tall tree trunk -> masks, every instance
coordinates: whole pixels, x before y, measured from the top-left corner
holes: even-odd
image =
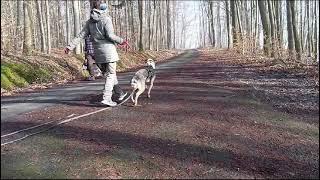
[[[29,2],[25,0],[23,8],[24,16],[24,34],[23,49],[23,53],[26,55],[31,55],[32,51],[32,38],[31,25],[29,13],[28,8],[30,8],[29,6]]]
[[[157,41],[158,43],[157,34],[158,33],[157,28],[158,22],[156,20],[157,15],[156,0],[153,0],[153,13],[154,11],[153,18],[153,29],[152,42],[153,46],[152,46],[154,50],[154,48],[155,46],[157,51],[158,50],[157,47]]]
[[[213,45],[213,37],[211,27],[212,29],[211,22],[211,17],[210,13],[211,15],[210,9],[207,13],[207,19],[208,17],[207,21],[208,19],[207,27],[210,44],[212,47]]]
[[[228,48],[229,50],[232,46],[231,32],[230,23],[230,15],[229,4],[229,0],[225,0],[226,8],[226,12],[227,24],[226,22],[227,26],[227,32],[228,44]]]
[[[128,7],[128,3],[126,3],[125,6],[125,38],[128,39],[128,35],[129,27],[128,29],[129,24],[129,20],[128,15],[129,14]],[[126,46],[126,53],[128,49],[127,48]]]
[[[310,44],[311,38],[310,27],[311,29],[310,24],[310,7],[309,5],[310,1],[308,0],[306,2],[307,21],[307,39],[306,44],[308,53],[308,57],[312,56],[311,55],[311,49]]]
[[[315,46],[314,52],[315,56],[315,60],[319,62],[318,58],[319,48],[319,31],[318,33],[319,28],[318,24],[319,10],[319,3],[318,1],[314,1],[315,5],[314,6],[314,16],[316,17],[315,20],[314,36],[314,48]]]
[[[254,13],[255,15],[254,11],[255,11],[254,5],[254,1],[251,1],[250,4],[251,11],[250,18],[250,31],[249,35],[250,45],[250,50],[251,54],[253,52],[254,42],[254,31],[253,33],[254,27]]]
[[[36,39],[35,36],[36,38],[36,31],[34,27],[35,27],[34,23],[35,25],[34,18],[35,20],[33,9],[34,8],[33,5],[33,1],[30,1],[28,5],[29,5],[28,11],[30,22],[30,27],[32,34],[31,32],[32,36],[31,34],[32,39],[31,37],[32,45],[32,49],[35,49],[36,47],[35,43]]]
[[[61,23],[62,22],[61,9],[61,0],[58,0],[58,26],[59,34],[58,45],[61,46],[59,45],[64,44],[63,41],[64,34],[63,31],[63,27]]]
[[[201,21],[202,27],[201,25],[202,34],[201,32],[202,36],[202,41],[203,39],[202,43],[202,47],[205,47],[206,45],[206,33],[205,28],[206,30],[205,26],[206,27],[205,23],[204,8],[203,2],[201,5],[201,14],[200,19],[201,17]]]
[[[50,20],[51,22],[50,17],[50,11],[48,3],[48,0],[45,1],[46,8],[46,12],[47,28],[47,54],[50,54],[51,52],[51,33]]]
[[[161,34],[160,38],[161,36],[161,49],[164,49],[166,46],[166,30],[165,26],[166,26],[165,18],[164,18],[166,13],[165,10],[165,3],[162,1],[160,1],[160,7],[161,17],[160,17],[162,22],[162,26],[160,26],[161,32],[163,32],[159,34]]]
[[[291,13],[292,17],[292,23],[294,39],[295,43],[293,44],[295,44],[295,48],[297,55],[298,60],[301,60],[301,56],[302,54],[300,44],[301,44],[300,41],[300,37],[299,39],[297,24],[296,25],[295,7],[294,2],[290,2]]]
[[[41,52],[45,52],[46,50],[46,41],[44,28],[42,14],[42,10],[40,0],[36,0],[37,8],[38,21],[40,28],[40,32],[41,48]]]
[[[264,53],[268,56],[270,56],[270,35],[269,22],[267,16],[266,7],[264,3],[266,2],[264,1],[258,1],[258,4],[260,12],[261,19],[263,27],[264,47],[263,45],[264,51]]]
[[[135,43],[135,47],[137,47],[138,43],[138,40],[137,35],[135,29],[135,22],[134,18],[135,16],[134,12],[134,8],[132,0],[130,1],[131,3],[131,8],[132,16],[131,20],[132,24],[132,32],[134,39]]]
[[[66,16],[65,14],[66,18],[66,23],[65,21],[66,27],[66,43],[69,44],[71,39],[70,32],[71,32],[70,29],[71,28],[69,22],[70,22],[69,9],[69,0],[65,0],[65,4],[66,10],[65,9]]]
[[[275,27],[274,23],[273,10],[271,3],[271,0],[269,0],[267,1],[268,5],[269,15],[271,34],[271,39],[270,37],[271,45],[271,57],[274,57],[275,55]]]
[[[217,36],[218,48],[221,48],[222,46],[222,41],[221,43],[222,37],[221,39],[222,35],[221,33],[222,33],[221,27],[222,29],[221,25],[220,16],[220,3],[221,2],[217,1],[217,25],[218,29]]]
[[[172,19],[173,23],[173,49],[177,48],[176,47],[176,25],[175,27],[176,21],[176,3],[178,2],[174,1],[173,2],[173,21]]]
[[[294,51],[293,31],[292,22],[292,18],[290,6],[290,0],[287,0],[286,2],[287,18],[287,24],[288,38],[288,42],[289,54],[292,54]]]
[[[279,42],[277,44],[280,49],[279,53],[280,51],[281,53],[282,45],[282,38],[283,40],[282,33],[282,25],[281,21],[282,15],[281,1],[274,1],[275,7],[276,17],[277,31],[276,29],[277,36],[277,40],[275,41]]]
[[[301,39],[300,43],[301,43],[300,45],[302,53],[304,49],[303,41],[304,33],[303,29],[304,29],[303,23],[304,25],[303,14],[303,1],[300,1],[300,5],[299,3],[300,9],[300,28],[299,32],[300,30],[299,36],[300,34],[300,41]]]
[[[159,3],[158,11],[159,13],[159,17],[158,15],[159,19],[159,34],[158,39],[159,37],[159,43],[158,41],[159,45],[159,48],[162,49],[163,41],[163,35],[162,37],[163,33],[163,30],[162,25],[163,27],[162,18],[162,14],[161,7],[162,1],[158,1]]]
[[[238,32],[239,36],[238,37],[241,42],[242,44],[243,42],[243,30],[240,16],[240,12],[239,12],[241,5],[240,7],[240,3],[239,1],[235,1],[236,13],[237,20],[238,24]]]
[[[151,45],[152,47],[151,43],[152,31],[152,24],[151,20],[152,14],[151,5],[151,1],[148,1],[148,10],[150,13],[148,17],[148,49],[151,50]]]
[[[158,19],[157,17],[156,22],[156,27],[155,31],[156,29],[155,35],[156,41],[155,45],[156,43],[156,51],[160,50],[159,49],[159,35],[158,37],[159,31],[159,25],[160,21],[158,21],[160,12],[159,6],[156,10],[157,14]],[[160,2],[158,1],[154,1],[159,3],[158,4],[160,7]]]
[[[16,45],[18,48],[19,50],[21,47],[21,39],[20,39],[18,38],[24,36],[23,35],[22,30],[23,30],[24,18],[24,0],[17,0],[17,19],[16,23],[17,21],[16,30],[16,37],[18,37],[16,40]]]
[[[213,7],[213,1],[209,1],[210,13],[211,30],[212,39],[211,37],[212,42],[213,43],[211,43],[214,48],[216,46],[215,33],[214,22]]]
[[[248,2],[250,1],[244,1],[243,4],[244,2],[244,7],[243,11],[245,18],[245,27],[246,31],[245,35],[246,33],[246,38],[248,38],[251,32],[250,31],[251,29],[249,23],[250,19],[249,21],[249,15],[250,15],[249,11],[249,7]]]
[[[143,2],[142,0],[138,0],[138,6],[139,16],[139,20],[140,24],[139,25],[140,29],[139,40],[139,51],[143,51],[144,50],[143,41]]]
[[[315,15],[314,11],[315,11],[314,5],[312,0],[311,2],[310,11],[311,15],[310,19],[311,23],[310,34],[310,42],[311,56],[315,55],[313,54],[314,52],[314,37],[315,31],[314,33],[315,27]]]
[[[170,5],[170,1],[168,0],[166,0],[167,12],[167,49],[170,49],[172,46],[171,41],[172,43],[171,36],[171,19],[170,21],[171,16]]]
[[[79,12],[80,14],[79,5],[78,7],[79,0],[73,0],[74,21],[74,31],[75,35],[78,35],[80,32],[80,23]],[[80,54],[81,52],[81,47],[79,43],[75,48],[75,54]]]
[[[236,1],[232,0],[230,2],[231,17],[232,27],[231,25],[232,29],[233,45],[234,46],[236,46],[238,43],[238,39],[236,25],[236,15],[235,2]]]
[[[255,33],[254,37],[255,39],[254,44],[254,48],[258,48],[256,47],[259,46],[259,41],[260,43],[259,36],[260,35],[259,31],[260,33],[259,28],[259,22],[260,18],[258,18],[259,16],[259,10],[258,10],[259,8],[258,4],[258,0],[256,0],[255,3],[256,7],[255,5],[256,9],[255,20]],[[258,42],[258,46],[257,44]]]

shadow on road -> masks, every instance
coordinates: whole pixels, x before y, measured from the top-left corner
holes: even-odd
[[[228,150],[193,144],[187,144],[176,141],[125,133],[117,131],[93,129],[91,128],[76,127],[67,125],[63,125],[41,135],[39,136],[53,136],[65,140],[76,140],[80,148],[84,141],[92,147],[85,150],[88,156],[92,156],[92,154],[96,154],[97,149],[93,148],[99,146],[99,149],[104,149],[103,147],[115,146],[119,149],[134,149],[142,154],[146,154],[158,156],[162,158],[169,158],[186,163],[188,162],[197,163],[202,163],[207,165],[230,170],[235,172],[239,168],[242,172],[244,171],[249,174],[260,175],[264,177],[299,178],[315,178],[319,177],[319,172],[317,164],[293,161],[293,160],[275,158],[267,154],[256,156],[249,152],[236,153]],[[239,137],[233,138],[234,143],[246,142],[258,148],[263,145],[258,142],[238,136]],[[105,156],[114,152],[105,151],[99,155],[101,156]],[[28,123],[26,126],[32,126],[37,125]],[[5,126],[10,126],[8,121]],[[229,136],[227,140],[228,142],[231,138]],[[1,156],[8,161],[4,155]],[[68,145],[64,148],[68,149]]]

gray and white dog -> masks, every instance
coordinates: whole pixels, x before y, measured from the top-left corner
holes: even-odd
[[[150,85],[148,89],[148,98],[151,98],[150,93],[153,86],[154,81],[156,77],[155,70],[155,64],[154,60],[150,59],[148,59],[146,63],[146,67],[143,69],[141,69],[135,73],[131,80],[131,85],[133,89],[133,90],[130,96],[134,104],[134,106],[138,106],[138,99],[140,95],[144,92],[147,87],[146,83],[150,81]],[[135,93],[135,98],[134,96]]]

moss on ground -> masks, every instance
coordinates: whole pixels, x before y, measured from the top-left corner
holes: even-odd
[[[49,82],[52,78],[52,73],[48,68],[44,68],[37,66],[33,66],[26,64],[1,63],[1,86],[3,89],[10,90],[14,88],[15,87],[25,87],[30,84],[34,83],[38,83]]]
[[[30,84],[47,83],[51,82],[55,79],[61,78],[60,75],[64,74],[66,67],[62,67],[59,63],[58,65],[62,70],[60,73],[54,65],[49,63],[51,62],[45,60],[43,64],[36,63],[37,61],[32,62],[27,59],[24,59],[20,61],[16,61],[16,56],[5,56],[6,60],[1,62],[1,88],[8,90],[13,90],[17,87],[21,87],[20,88],[28,86]],[[80,62],[75,63],[81,65],[84,60],[83,55],[74,55],[75,59]],[[79,71],[77,68],[71,69],[68,65],[69,72]],[[59,59],[55,59],[54,61],[59,62]],[[86,74],[81,74],[83,77]],[[50,57],[54,59],[54,56]]]
[[[18,87],[23,87],[29,84],[28,83],[28,82],[16,72],[8,66],[4,65],[1,65],[1,74],[4,74],[11,83]],[[3,84],[2,81],[2,75],[1,78],[1,84]]]
[[[1,88],[3,88],[9,90],[13,89],[14,86],[12,82],[10,82],[10,81],[7,77],[6,75],[1,73]]]

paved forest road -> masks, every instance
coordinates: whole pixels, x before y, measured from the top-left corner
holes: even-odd
[[[1,178],[162,178],[319,178],[319,123],[317,115],[298,116],[280,111],[252,97],[253,88],[239,81],[239,77],[251,76],[255,75],[241,67],[231,65],[232,59],[223,51],[218,51],[211,56],[202,51],[192,50],[158,67],[157,78],[149,100],[144,93],[139,100],[141,107],[132,107],[129,101],[122,106],[101,111],[54,127],[41,133],[36,133],[51,127],[51,123],[46,125],[1,138],[1,144],[35,133],[35,135],[14,143],[1,146]],[[63,88],[51,89],[45,92],[25,95],[1,100],[1,114],[6,116],[1,121],[1,132],[2,136],[11,132],[53,121],[60,121],[104,109],[93,104],[101,99],[100,90],[103,82],[93,83],[82,83]],[[119,79],[125,90],[130,90],[128,83],[132,73],[123,73]]]
[[[100,93],[103,88],[104,80],[101,79],[94,82],[82,82],[75,84],[69,84],[62,87],[52,88],[44,91],[32,93],[27,93],[21,94],[17,96],[3,97],[1,99],[1,121],[10,121],[10,117],[13,117],[22,113],[29,112],[37,109],[41,109],[48,106],[57,105],[67,103],[70,101],[78,99],[84,95],[92,94],[96,93]],[[171,62],[162,63],[158,67],[160,72],[166,69],[182,66],[181,65],[193,59],[184,57],[191,57],[194,51],[189,51],[175,58]],[[128,84],[134,72],[128,72],[126,73],[118,73],[119,84]]]

